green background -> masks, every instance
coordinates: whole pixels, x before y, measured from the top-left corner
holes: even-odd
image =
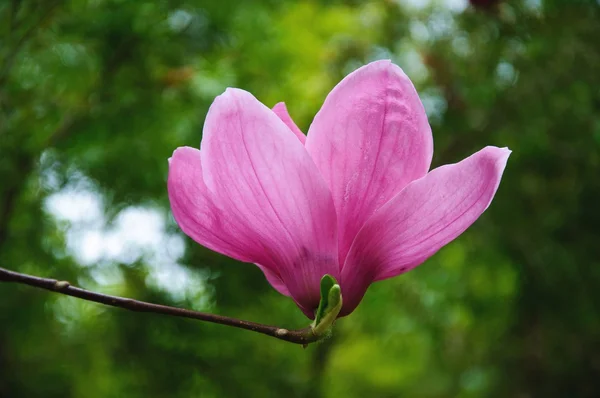
[[[204,117],[212,99],[230,85],[249,90],[269,107],[283,100],[304,132],[330,89],[346,74],[368,61],[389,57],[411,76],[428,110],[435,141],[434,166],[458,161],[487,145],[508,146],[513,151],[498,192],[489,210],[462,236],[412,272],[372,286],[356,312],[337,323],[332,339],[305,349],[258,334],[212,324],[115,309],[20,285],[0,284],[0,397],[600,397],[600,31],[600,3],[594,0],[473,1],[498,4],[478,7],[459,1],[369,1],[197,0],[181,1],[69,0],[0,0],[0,267],[65,280],[92,290],[227,315],[288,328],[305,327],[308,322],[291,300],[274,292],[256,266],[238,263],[197,245],[180,233],[170,214],[166,190],[167,159],[178,145],[199,146]]]

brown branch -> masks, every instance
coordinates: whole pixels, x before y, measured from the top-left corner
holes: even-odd
[[[146,312],[194,319],[248,330],[264,334],[282,340],[306,346],[311,343],[316,342],[319,338],[313,334],[311,328],[296,330],[290,330],[213,314],[145,302],[132,299],[98,293],[72,286],[67,282],[24,274],[0,268],[0,282],[10,282],[27,285],[82,299],[136,312]]]

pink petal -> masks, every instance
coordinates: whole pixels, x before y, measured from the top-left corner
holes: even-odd
[[[295,301],[305,309],[315,309],[318,305],[320,297],[319,291],[320,279],[326,273],[339,276],[339,263],[337,257],[336,213],[330,192],[304,147],[276,115],[247,92],[236,89],[229,89],[215,100],[208,113],[205,124],[201,152],[204,181],[223,213],[227,214],[236,242],[247,247],[245,254],[252,261],[278,275]]]
[[[267,280],[275,290],[276,290],[281,294],[293,298],[289,291],[287,287],[282,280],[279,275],[265,267],[257,263],[256,264],[263,272]],[[295,301],[298,306],[306,315],[308,317],[312,319],[314,318],[314,308],[310,307],[305,307],[302,302]]]
[[[338,215],[339,235],[339,256],[342,264],[356,235],[367,219],[381,206],[404,188],[408,183],[425,175],[429,169],[433,150],[432,135],[423,106],[410,80],[399,67],[386,60],[374,62],[355,71],[338,84],[329,95],[309,130],[306,147],[331,189]]]
[[[257,263],[255,265],[259,267],[263,272],[267,280],[275,290],[276,290],[281,294],[287,296],[291,296],[287,287],[284,283],[280,277],[278,273],[274,272],[267,268]]]
[[[252,262],[247,253],[254,248],[254,243],[245,239],[239,240],[231,219],[216,206],[203,181],[200,151],[189,147],[181,147],[176,150],[169,162],[168,192],[172,210],[175,219],[183,232],[202,245],[212,250],[244,262]],[[277,273],[259,264],[255,264],[262,270],[270,284],[283,295],[290,296],[289,291]]]
[[[302,144],[305,144],[306,137],[302,132],[297,126],[289,114],[286,106],[284,102],[280,102],[275,105],[272,109],[275,113],[292,131],[298,138]]]
[[[507,148],[487,147],[457,164],[442,166],[432,171],[423,178],[413,182],[376,212],[366,223],[357,236],[349,253],[342,272],[342,285],[344,301],[343,315],[347,314],[355,308],[371,282],[388,278],[404,273],[420,264],[467,229],[483,212],[489,205],[497,189],[510,152]]]
[[[236,238],[232,221],[215,203],[203,180],[200,150],[188,147],[182,147],[177,149],[169,160],[168,191],[173,216],[184,233],[202,245],[210,249],[241,261],[251,261],[247,254],[248,249],[247,242]]]

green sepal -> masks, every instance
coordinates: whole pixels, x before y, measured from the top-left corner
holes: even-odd
[[[315,325],[320,323],[324,315],[329,299],[329,292],[332,287],[337,283],[335,279],[330,274],[325,274],[322,278],[320,284],[320,293],[321,299],[317,310],[315,314]]]
[[[325,335],[330,329],[337,317],[342,307],[343,302],[340,287],[336,280],[331,275],[325,274],[321,280],[320,289],[321,299],[317,310],[315,314],[315,320],[311,326],[313,333],[317,336]]]

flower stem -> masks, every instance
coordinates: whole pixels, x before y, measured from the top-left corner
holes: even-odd
[[[297,344],[306,345],[317,341],[320,337],[315,335],[310,327],[297,330],[292,330],[251,322],[229,317],[180,308],[151,303],[127,298],[103,294],[72,286],[69,282],[29,275],[0,268],[0,282],[9,282],[27,285],[82,299],[136,312],[146,312],[194,319],[248,330],[264,334],[282,340]]]

